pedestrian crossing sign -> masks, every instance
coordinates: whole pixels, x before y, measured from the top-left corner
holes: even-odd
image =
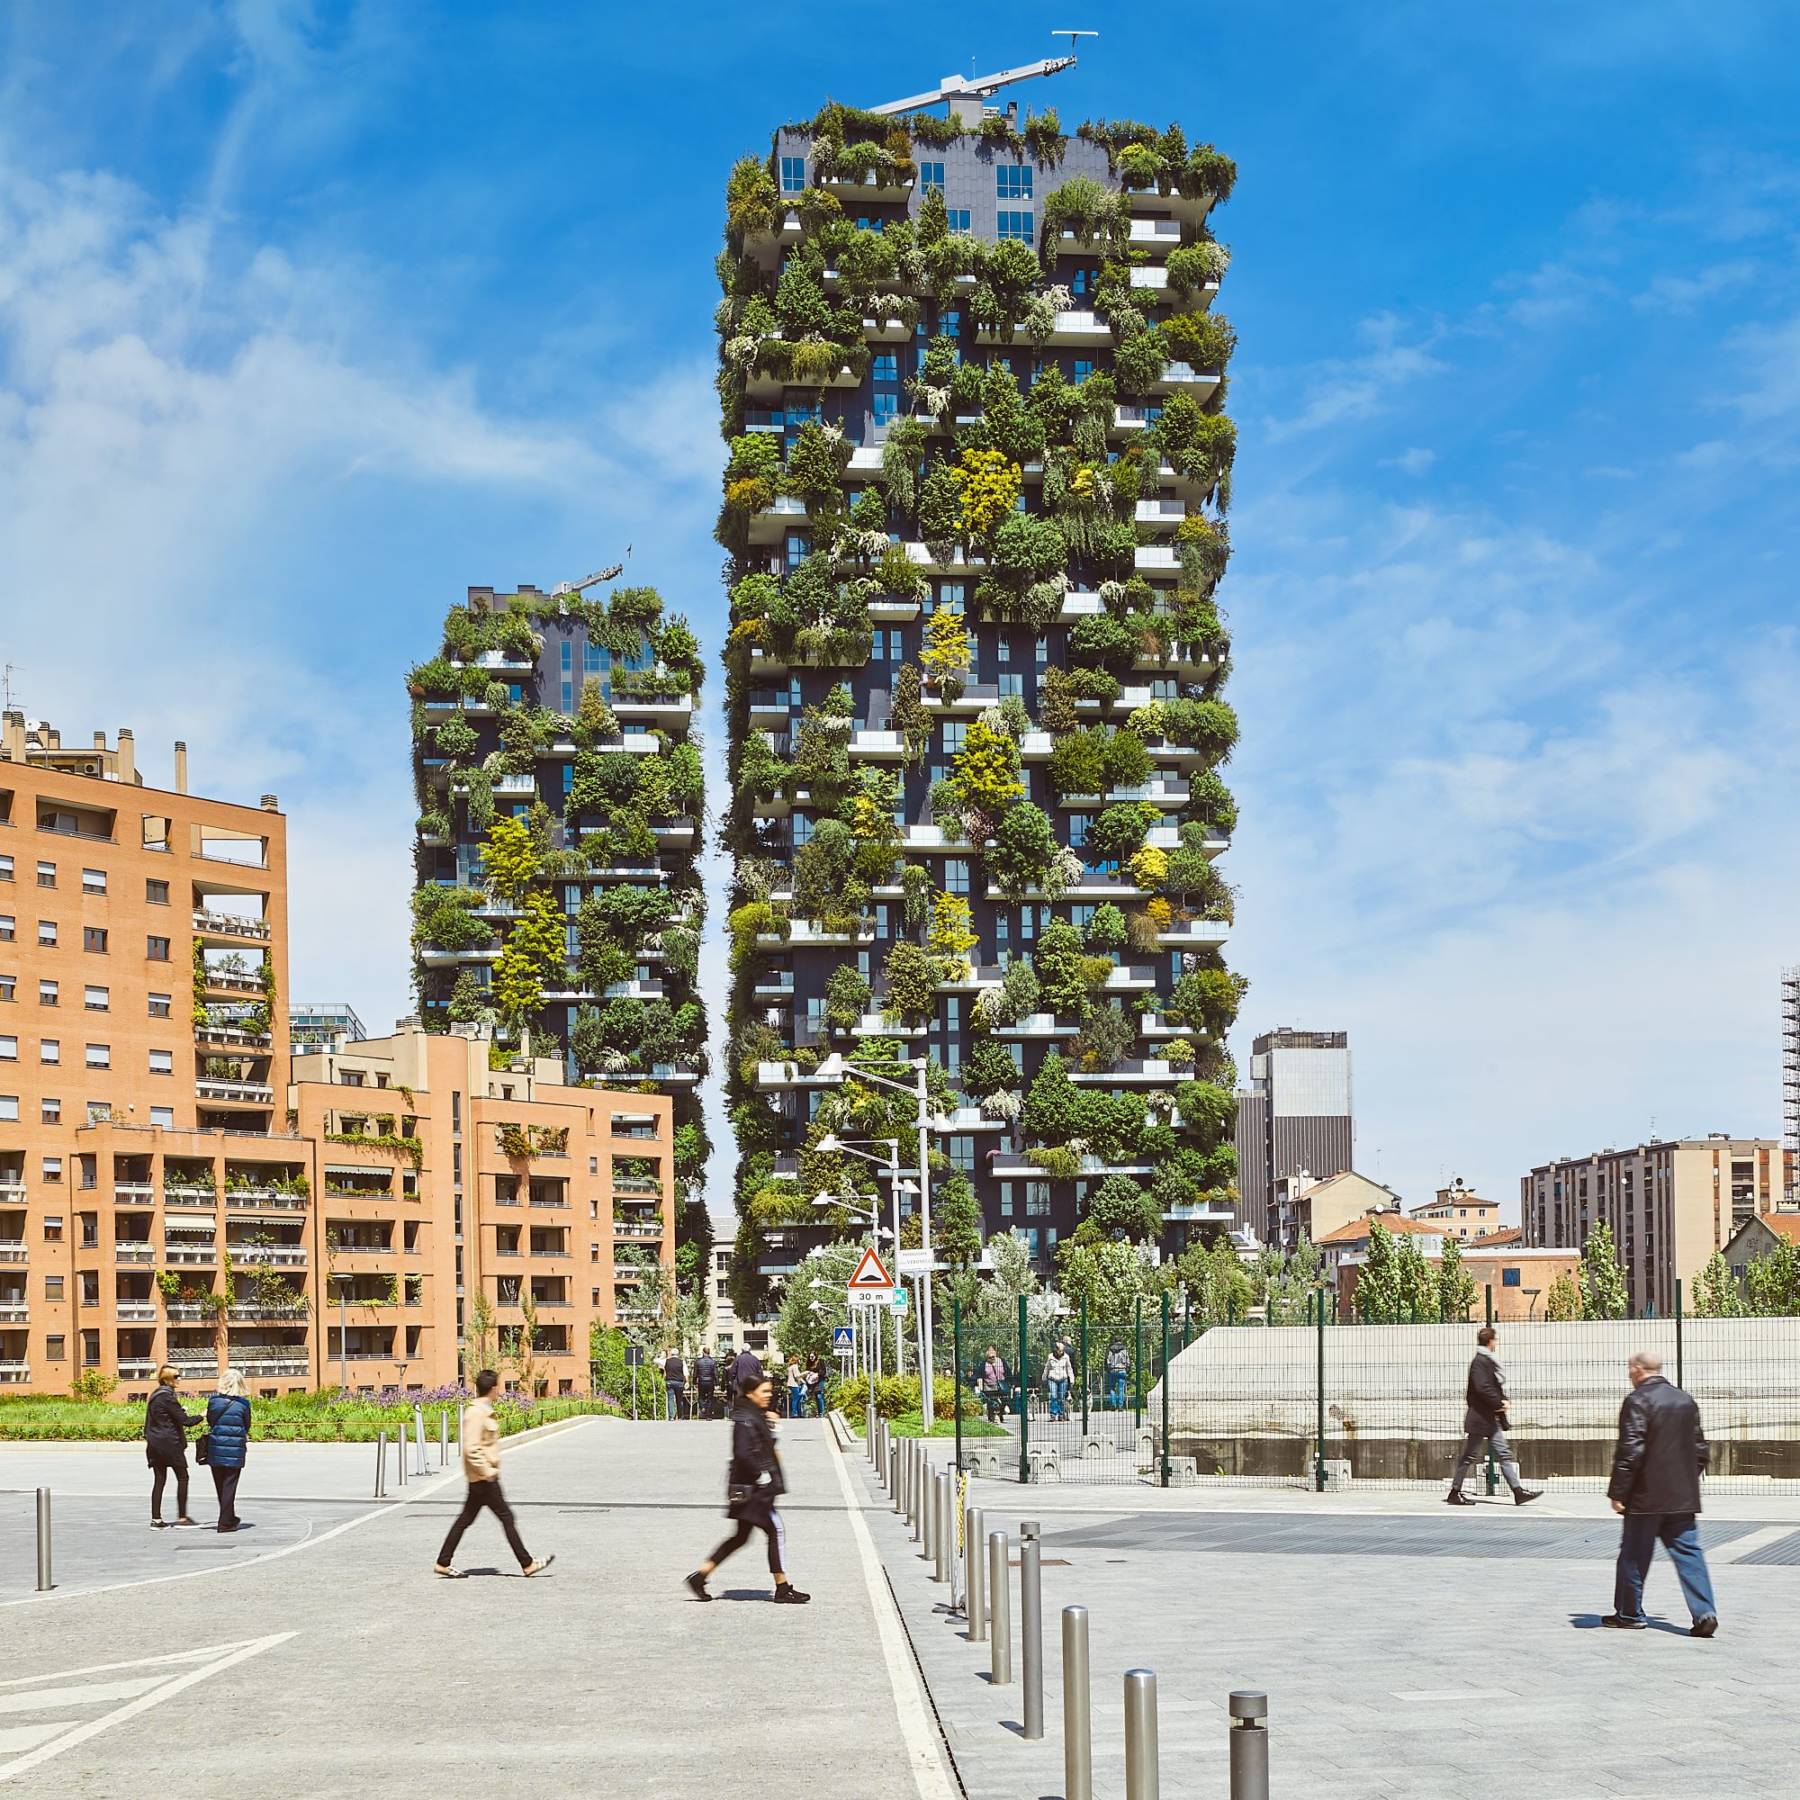
[[[855,1343],[854,1327],[847,1325],[833,1326],[833,1350],[840,1353],[854,1352]]]
[[[895,1284],[875,1249],[871,1247],[865,1250],[848,1283],[850,1292],[868,1292],[879,1289],[891,1289]]]

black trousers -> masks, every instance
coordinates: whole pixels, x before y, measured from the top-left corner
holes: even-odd
[[[443,1565],[450,1564],[463,1535],[483,1509],[493,1512],[505,1534],[509,1545],[521,1568],[528,1566],[531,1558],[519,1536],[513,1513],[502,1492],[499,1479],[469,1483],[463,1508],[451,1526],[437,1560]]]
[[[783,1555],[785,1536],[779,1512],[771,1511],[767,1518],[741,1518],[737,1520],[734,1533],[717,1547],[708,1560],[716,1567],[748,1543],[754,1530],[761,1529],[767,1534],[768,1565],[771,1573],[778,1577],[784,1574]]]
[[[715,1392],[713,1388],[702,1386],[697,1391],[697,1401],[700,1419],[711,1420],[716,1417],[716,1403]]]
[[[184,1455],[178,1458],[156,1458],[152,1463],[153,1477],[150,1507],[152,1520],[159,1520],[166,1479],[172,1471],[176,1481],[176,1503],[178,1516],[186,1517],[188,1513],[189,1483],[189,1468]]]
[[[229,1467],[214,1464],[209,1466],[216,1492],[218,1504],[218,1523],[221,1528],[232,1527],[238,1523],[235,1507],[235,1497],[243,1466]]]

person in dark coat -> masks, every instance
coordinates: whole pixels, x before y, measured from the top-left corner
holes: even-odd
[[[1517,1506],[1542,1498],[1543,1491],[1525,1488],[1507,1438],[1508,1423],[1505,1378],[1496,1351],[1497,1334],[1493,1326],[1485,1326],[1477,1332],[1477,1350],[1469,1368],[1465,1393],[1464,1445],[1454,1470],[1446,1504],[1465,1506],[1478,1504],[1462,1492],[1463,1484],[1485,1446],[1490,1444]]]
[[[1663,1376],[1660,1356],[1640,1350],[1628,1365],[1632,1389],[1622,1404],[1609,1495],[1613,1510],[1624,1519],[1616,1569],[1615,1610],[1601,1622],[1614,1629],[1644,1629],[1643,1588],[1659,1540],[1670,1555],[1692,1618],[1691,1636],[1710,1639],[1719,1626],[1708,1570],[1698,1541],[1697,1517],[1701,1510],[1700,1479],[1711,1458],[1695,1400]]]
[[[666,1392],[666,1417],[670,1420],[680,1419],[685,1409],[686,1370],[678,1349],[670,1351],[663,1365],[663,1374]]]
[[[251,1405],[245,1394],[242,1373],[228,1368],[221,1376],[217,1392],[208,1400],[206,1416],[206,1463],[212,1474],[219,1506],[218,1532],[233,1533],[240,1527],[235,1507],[236,1490],[246,1461],[251,1422]]]
[[[733,1395],[741,1394],[747,1381],[760,1380],[765,1372],[758,1356],[746,1346],[735,1358],[730,1367],[730,1390]]]
[[[694,1376],[696,1391],[696,1409],[700,1418],[710,1421],[714,1416],[718,1378],[718,1362],[710,1352],[703,1350],[694,1362]]]
[[[748,1542],[753,1530],[760,1529],[767,1535],[769,1568],[775,1583],[774,1602],[785,1604],[805,1604],[811,1597],[793,1586],[784,1568],[785,1530],[775,1503],[786,1487],[776,1448],[771,1384],[767,1376],[759,1374],[740,1389],[733,1415],[733,1450],[729,1468],[726,1515],[735,1521],[735,1529],[685,1581],[699,1601],[711,1601],[706,1583],[718,1566]]]
[[[201,1417],[186,1414],[175,1391],[179,1373],[171,1364],[159,1368],[157,1390],[149,1397],[143,1431],[147,1463],[153,1473],[151,1500],[151,1524],[158,1529],[165,1527],[160,1515],[166,1479],[172,1471],[176,1479],[177,1526],[188,1527],[197,1524],[188,1514],[189,1472],[186,1456],[186,1429],[203,1424]]]

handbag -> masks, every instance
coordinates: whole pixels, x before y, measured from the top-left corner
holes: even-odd
[[[210,1458],[210,1444],[211,1432],[204,1432],[194,1443],[195,1462],[200,1465],[208,1465]]]
[[[756,1484],[734,1481],[728,1483],[727,1495],[728,1507],[734,1508],[747,1504],[756,1492]]]

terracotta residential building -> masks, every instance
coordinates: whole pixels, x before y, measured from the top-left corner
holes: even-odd
[[[1520,1180],[1525,1244],[1580,1249],[1600,1222],[1610,1224],[1634,1313],[1673,1311],[1677,1278],[1688,1284],[1748,1219],[1780,1209],[1792,1184],[1792,1155],[1773,1139],[1740,1140],[1718,1133],[1701,1139],[1660,1141],[1542,1165]]]
[[[88,1373],[144,1393],[164,1360],[203,1380],[230,1359],[262,1395],[338,1380],[326,1353],[353,1352],[352,1384],[453,1380],[457,1366],[457,1171],[466,1152],[481,1240],[471,1259],[492,1301],[538,1293],[544,1379],[585,1385],[587,1320],[614,1306],[613,1230],[669,1259],[667,1102],[648,1096],[554,1089],[537,1070],[488,1072],[486,1043],[386,1040],[354,1047],[367,1058],[314,1058],[288,1088],[285,822],[272,794],[251,808],[189,795],[183,747],[176,746],[174,789],[150,788],[137,770],[131,733],[74,750],[51,728],[8,713],[0,730],[0,1385],[57,1394]],[[349,1106],[314,1074],[347,1084],[355,1072],[370,1086],[410,1084],[419,1105]],[[504,1122],[534,1134],[507,1190],[495,1161]],[[510,1191],[536,1224],[511,1236],[488,1221]],[[615,1206],[628,1217],[599,1234],[575,1230],[576,1206],[610,1222]],[[459,1093],[487,1138],[455,1141]],[[329,1133],[375,1135],[385,1119],[389,1145],[333,1143]],[[569,1134],[564,1158],[542,1153],[560,1127]],[[522,1324],[522,1308],[500,1304],[497,1325]],[[494,1267],[517,1253],[516,1288]],[[615,1140],[643,1158],[613,1166]]]
[[[1460,1177],[1455,1177],[1449,1186],[1438,1189],[1432,1201],[1409,1210],[1409,1218],[1440,1227],[1445,1235],[1467,1242],[1493,1232],[1499,1226],[1499,1203],[1481,1196],[1465,1186]]]

